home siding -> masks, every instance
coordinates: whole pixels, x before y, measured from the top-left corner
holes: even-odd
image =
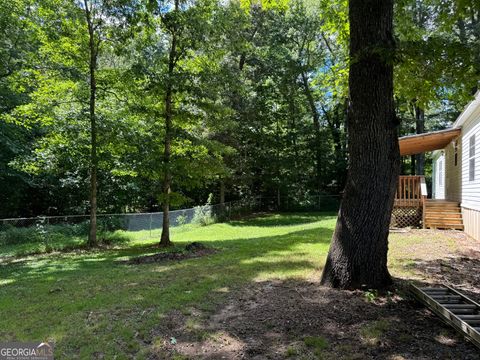
[[[445,157],[443,151],[439,151],[434,153],[433,158],[433,179],[432,198],[437,199],[445,199]],[[443,171],[440,171],[440,162],[442,162]],[[444,180],[440,181],[440,176],[443,175],[443,179]]]
[[[455,165],[455,141],[451,142],[445,149],[445,160],[444,164],[445,170],[445,198],[449,200],[461,202],[462,200],[462,193],[461,189],[462,181],[462,173],[461,146],[461,142],[462,141],[458,140],[457,145],[457,161]]]
[[[461,202],[463,207],[473,210],[480,211],[480,107],[478,107],[462,127],[462,137],[461,141],[462,155],[462,187]],[[475,134],[475,179],[472,181],[469,180],[469,146],[470,138]]]
[[[480,211],[463,207],[462,209],[462,213],[464,228],[464,232],[475,239],[480,240]]]
[[[464,227],[464,232],[476,239],[480,241],[480,107],[477,107],[462,127],[462,137],[461,141],[462,155],[462,167],[461,171],[462,177],[462,187],[461,202]],[[469,180],[469,162],[470,158],[469,153],[470,138],[475,134],[475,179],[472,181]]]

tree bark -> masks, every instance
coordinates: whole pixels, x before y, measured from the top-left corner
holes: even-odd
[[[393,0],[350,0],[349,5],[350,33],[350,55],[349,86],[350,100],[348,116],[349,150],[350,155],[348,177],[332,242],[322,276],[322,284],[339,288],[383,288],[391,284],[391,278],[387,266],[387,258],[389,226],[400,162],[397,130],[398,122],[395,115],[393,96]]]
[[[173,133],[173,97],[174,93],[173,84],[173,78],[177,56],[177,27],[174,23],[171,31],[172,37],[169,54],[168,63],[168,74],[165,97],[165,114],[164,112],[165,126],[164,153],[163,160],[164,170],[162,208],[163,213],[162,232],[160,242],[160,247],[167,247],[173,245],[170,239],[170,234],[169,230],[170,224],[169,220],[170,200],[171,187],[172,177],[170,165],[171,155],[171,144]],[[175,0],[174,12],[179,12],[179,0]]]
[[[87,245],[96,247],[97,243],[97,171],[98,167],[97,146],[97,141],[96,106],[96,94],[97,90],[96,81],[96,75],[98,52],[98,43],[95,42],[95,31],[93,23],[92,14],[87,0],[84,0],[85,12],[89,36],[89,52],[90,57],[89,66],[90,88],[89,111],[91,143],[90,162],[90,225]]]

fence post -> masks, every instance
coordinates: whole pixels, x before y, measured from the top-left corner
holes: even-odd
[[[321,195],[318,195],[318,210],[321,211]]]

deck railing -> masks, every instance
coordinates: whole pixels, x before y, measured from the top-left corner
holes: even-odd
[[[425,225],[425,207],[427,196],[427,189],[425,180],[424,176],[409,176],[403,175],[398,178],[397,188],[394,205],[397,208],[405,208],[405,212],[409,208],[416,208],[422,210],[422,224]]]
[[[407,176],[403,175],[398,177],[397,189],[397,193],[395,195],[395,206],[416,207],[420,207],[422,204],[422,199],[421,182],[422,176]]]
[[[395,206],[404,207],[421,207],[423,198],[422,185],[425,181],[423,176],[405,176],[403,175],[398,178],[397,189],[395,199]]]

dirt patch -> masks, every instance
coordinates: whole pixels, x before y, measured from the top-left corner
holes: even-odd
[[[170,261],[180,261],[188,259],[201,257],[213,254],[218,250],[212,249],[214,248],[209,248],[198,242],[194,242],[187,245],[184,250],[180,250],[161,252],[156,254],[136,257],[125,261],[125,263],[132,265],[146,264],[151,263],[156,263]]]
[[[196,315],[170,314],[168,325],[160,332],[165,340],[162,347],[152,354],[152,358],[173,358],[181,354],[186,358],[219,359],[398,359],[480,359],[478,349],[461,339],[458,335],[422,306],[407,297],[389,294],[371,297],[360,291],[338,291],[320,286],[318,282],[310,282],[289,280],[255,283],[231,294],[222,308],[211,314]]]
[[[397,360],[458,359],[467,360],[480,359],[480,351],[410,296],[406,290],[409,280],[397,279],[395,292],[381,295],[374,292],[348,291],[338,291],[320,286],[317,276],[314,281],[294,280],[255,282],[230,292],[220,307],[210,312],[193,309],[171,312],[155,330],[156,346],[151,346],[149,356],[153,359],[327,359],[374,359]],[[416,243],[406,245],[405,265],[416,274],[408,278],[427,285],[442,284],[451,285],[476,300],[480,300],[480,245],[461,232],[448,232],[424,231],[420,230],[398,235],[407,237],[424,236],[433,239],[419,251],[413,248]],[[456,240],[453,247],[437,237],[441,235]]]
[[[429,248],[429,253],[414,259],[410,266],[415,272],[415,279],[431,285],[447,285],[455,288],[476,301],[480,301],[480,242],[471,238],[463,232],[455,231],[448,231],[440,232],[443,236],[447,236],[455,241],[455,248],[449,251],[440,244],[435,241],[439,232],[434,230],[424,230],[421,232],[427,236],[431,237],[432,241]]]
[[[476,301],[480,301],[480,270],[480,259],[462,256],[450,257],[443,259],[437,259],[430,261],[419,261],[415,264],[414,268],[427,276],[429,284],[447,285],[455,288]]]

